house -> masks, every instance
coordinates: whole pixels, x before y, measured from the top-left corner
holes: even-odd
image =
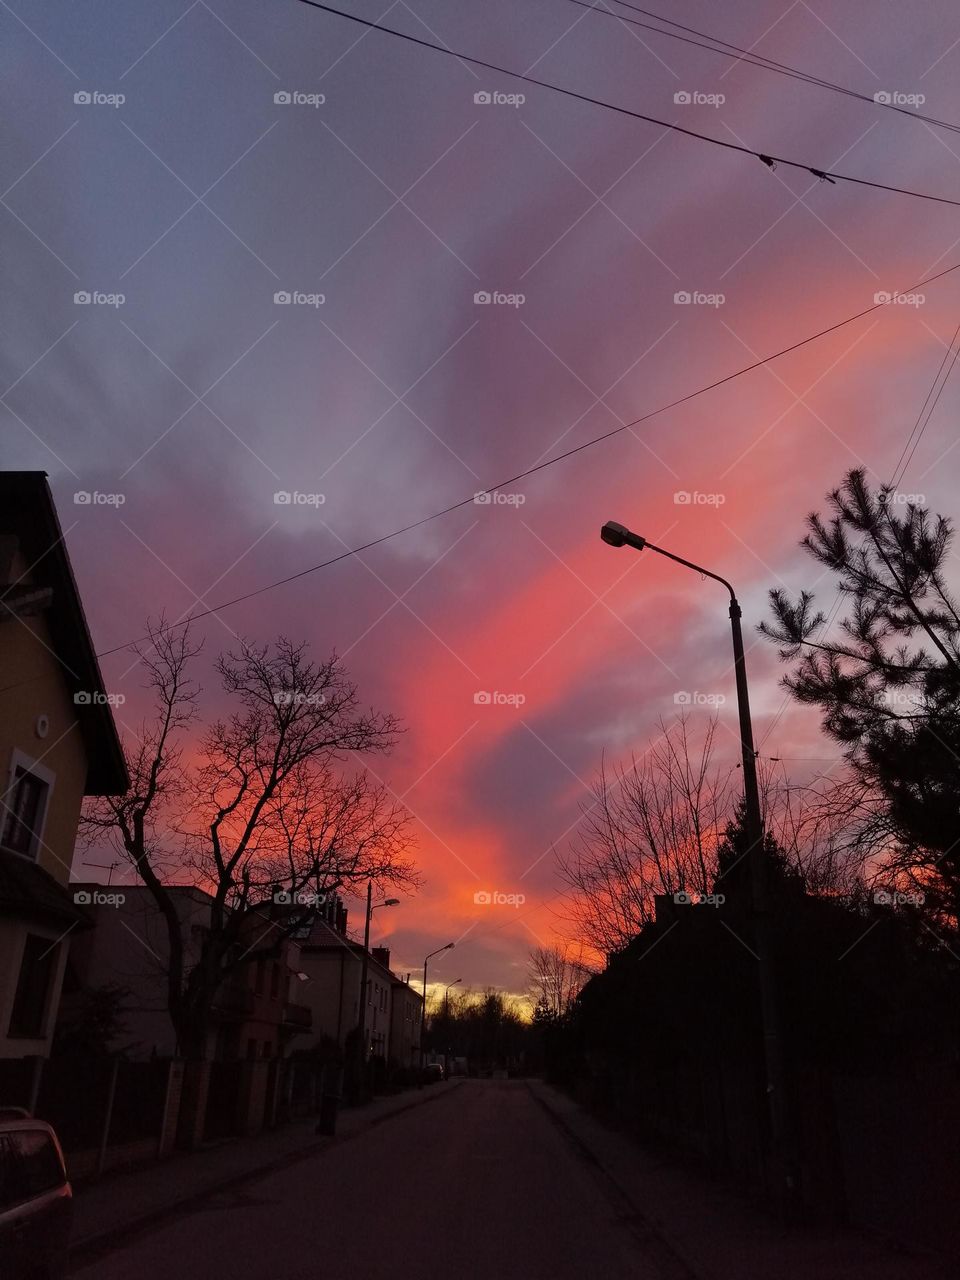
[[[4,472],[0,474],[0,928],[0,1059],[49,1055],[67,955],[75,937],[90,925],[85,913],[74,902],[68,886],[83,798],[120,794],[130,785],[113,715],[113,699],[105,689],[46,476],[41,472]]]
[[[409,974],[406,979],[393,976],[391,987],[391,1009],[388,1060],[404,1070],[416,1070],[420,1064],[420,1027],[423,1005],[423,996],[409,985]]]
[[[341,907],[334,917],[310,917],[298,933],[301,969],[305,977],[299,998],[311,1009],[313,1039],[333,1041],[342,1050],[346,1048],[347,1039],[359,1024],[360,995],[363,972],[364,947],[346,934],[346,913]],[[368,1057],[379,1057],[405,1067],[416,1063],[419,1047],[420,996],[390,972],[390,951],[383,947],[372,947],[367,957],[367,990],[364,1022]],[[394,1000],[398,998],[399,1010],[394,1009]]]
[[[113,985],[123,989],[118,1012],[122,1025],[112,1046],[135,1058],[175,1056],[178,1042],[167,1008],[167,972],[169,949],[167,926],[148,887],[141,885],[76,884],[73,891],[94,917],[96,927],[77,940],[68,974],[69,986],[78,991]],[[216,1061],[272,1059],[283,1055],[291,1039],[310,1030],[310,1011],[290,996],[300,997],[299,946],[294,939],[278,939],[269,918],[251,910],[240,933],[243,962],[231,972],[216,995],[206,1049],[206,1058]],[[187,972],[199,961],[204,937],[210,928],[212,897],[202,889],[187,885],[168,885],[167,890],[177,913],[184,950],[184,967]]]

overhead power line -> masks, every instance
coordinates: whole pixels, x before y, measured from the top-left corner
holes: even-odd
[[[886,488],[894,489],[898,487],[911,461],[922,436],[935,410],[960,354],[960,323],[958,325],[950,345],[945,352],[913,426],[897,460]],[[837,588],[834,601],[818,631],[819,639],[825,638],[845,596],[843,588]],[[764,733],[759,744],[761,748],[775,730],[792,698],[792,694],[788,693],[782,702],[773,720]]]
[[[270,582],[196,613],[169,628],[173,630],[225,610],[324,569],[392,540],[473,503],[478,495],[494,493],[572,457],[714,390],[837,331],[919,289],[946,277],[960,268],[959,261],[903,290],[886,295],[884,299],[787,346],[683,395],[638,417],[474,493],[464,497],[403,526],[353,547],[349,548],[326,560]],[[97,658],[104,658],[150,640],[150,636],[141,636],[97,653]],[[19,686],[19,682],[4,687],[0,692]]]
[[[826,79],[698,30],[624,0],[611,0],[617,5],[678,29],[673,31],[634,19],[589,0],[568,0],[579,7],[592,10],[602,16],[611,17],[620,22],[721,56],[736,62],[744,62],[764,70],[853,98],[886,111],[892,111],[927,124],[960,133],[960,125],[919,112],[898,103],[880,98]]]
[[[950,344],[944,353],[933,384],[928,392],[913,429],[904,446],[893,472],[890,483],[890,488],[897,488],[911,462],[922,437],[934,413],[960,354],[960,324],[958,324]]]
[[[834,170],[830,171],[793,159],[759,151],[742,144],[722,139],[570,89],[545,81],[358,16],[323,3],[319,0],[297,0],[307,6],[459,60],[562,95],[586,103],[731,151],[755,157],[772,170],[781,165],[806,172],[819,179],[830,183],[845,182],[960,208],[960,199],[935,194],[859,177]]]

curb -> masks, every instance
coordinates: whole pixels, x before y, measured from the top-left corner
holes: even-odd
[[[247,1182],[280,1170],[335,1146],[347,1143],[406,1112],[454,1093],[462,1082],[458,1080],[451,1088],[423,1093],[419,1090],[403,1105],[372,1118],[370,1122],[340,1135],[318,1138],[280,1156],[226,1177],[141,1214],[123,1224],[95,1232],[70,1243],[69,1257],[71,1272],[87,1266],[145,1231],[158,1227],[187,1209],[197,1209],[212,1197],[233,1189]]]
[[[604,1192],[619,1211],[622,1219],[643,1249],[652,1255],[652,1259],[665,1280],[709,1280],[682,1248],[656,1221],[643,1212],[599,1156],[576,1131],[562,1114],[552,1106],[546,1091],[527,1081],[527,1087],[534,1100],[560,1132],[580,1160],[590,1165],[595,1174],[604,1183]]]

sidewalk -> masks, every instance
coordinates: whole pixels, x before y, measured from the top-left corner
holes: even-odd
[[[71,1255],[75,1266],[81,1253],[84,1264],[103,1249],[115,1247],[123,1238],[197,1200],[350,1139],[407,1110],[444,1096],[461,1085],[457,1079],[379,1099],[361,1107],[340,1110],[335,1138],[315,1135],[317,1116],[307,1117],[249,1138],[238,1138],[190,1153],[178,1153],[166,1159],[135,1170],[114,1172],[75,1189]]]
[[[784,1228],[727,1188],[679,1164],[668,1163],[617,1132],[605,1126],[561,1092],[539,1081],[528,1081],[531,1092],[585,1158],[598,1168],[631,1219],[675,1260],[677,1272],[696,1280],[833,1280],[944,1280],[956,1274],[945,1260],[941,1262],[853,1230]]]

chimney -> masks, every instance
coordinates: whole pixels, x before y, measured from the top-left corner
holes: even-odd
[[[382,946],[378,946],[371,949],[371,957],[380,965],[389,970],[390,966],[390,949]]]
[[[334,927],[337,932],[343,936],[347,935],[347,910],[343,905],[339,898],[336,903],[336,915],[334,923]]]

